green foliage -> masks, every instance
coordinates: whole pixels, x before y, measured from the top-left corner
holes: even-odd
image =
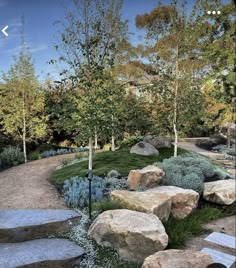
[[[207,223],[213,220],[215,220],[225,215],[218,209],[216,208],[207,207],[207,206],[200,209],[198,209],[193,213],[184,219],[179,220],[175,219],[172,217],[170,217],[167,223],[164,223],[165,229],[167,233],[169,238],[168,247],[169,249],[182,248],[186,245],[185,244],[186,240],[192,237],[192,236],[201,234],[204,230],[202,226],[205,223]]]
[[[71,161],[70,159],[65,159],[67,158],[63,159],[62,160],[61,162],[63,167],[67,166]]]
[[[163,159],[171,157],[173,154],[173,148],[162,148],[158,151],[160,152],[159,156],[143,156],[134,154],[130,154],[129,150],[125,149],[119,150],[114,151],[116,152],[109,151],[96,154],[94,160],[94,167],[93,171],[95,175],[100,176],[105,176],[110,170],[115,169],[120,173],[122,177],[126,177],[131,169],[139,169],[158,161],[162,161]],[[52,176],[52,183],[59,187],[62,186],[65,180],[73,176],[85,176],[87,172],[88,166],[88,161],[84,161],[78,164],[71,165],[61,169],[54,172]],[[179,153],[180,154],[186,153],[186,151],[180,148]]]
[[[121,141],[119,142],[119,146],[122,148],[129,148],[136,144],[137,143],[142,141],[144,137],[145,136],[131,136],[127,138],[125,138]]]
[[[93,205],[93,210],[95,210],[99,212],[100,213],[104,212],[108,210],[122,209],[122,207],[120,203],[113,201],[108,198],[107,198],[103,200],[94,204]]]
[[[6,168],[18,165],[22,163],[24,163],[24,156],[19,147],[7,146],[9,147],[4,148],[4,149],[0,154],[0,166],[4,168]]]
[[[38,151],[34,151],[32,152],[31,152],[29,156],[29,160],[33,160],[31,161],[35,160],[38,160],[40,157],[40,155]]]
[[[161,168],[165,171],[165,177],[162,184],[175,186],[187,189],[191,189],[201,193],[203,190],[203,184],[204,180],[210,177],[214,176],[215,172],[214,167],[211,163],[203,158],[196,156],[180,156],[176,157],[173,157],[169,159],[165,159],[162,163],[155,163],[153,164]]]

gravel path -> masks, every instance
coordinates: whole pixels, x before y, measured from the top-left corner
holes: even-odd
[[[61,196],[59,194],[55,188],[48,180],[53,172],[57,166],[61,163],[62,159],[69,158],[73,158],[75,154],[68,154],[37,160],[8,169],[0,173],[0,209],[25,209],[29,208],[34,209],[65,209],[66,207]]]

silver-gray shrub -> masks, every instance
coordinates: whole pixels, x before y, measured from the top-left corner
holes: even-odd
[[[24,155],[21,151],[19,147],[7,146],[9,147],[4,148],[4,149],[0,154],[0,160],[1,166],[5,168],[8,167],[19,165],[19,164],[24,163]]]
[[[217,174],[214,166],[210,162],[203,158],[193,155],[189,156],[183,156],[173,157],[168,159],[164,159],[164,161],[155,163],[153,164],[161,168],[165,171],[165,176],[163,179],[163,185],[170,185],[180,187],[186,189],[191,189],[196,191],[200,193],[203,191],[203,183],[207,178],[212,177]],[[223,178],[223,174],[220,174]],[[219,174],[219,169],[218,172]]]

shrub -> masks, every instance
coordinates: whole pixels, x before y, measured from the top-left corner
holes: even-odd
[[[78,207],[83,208],[89,205],[89,179],[80,177],[76,176],[78,177],[72,177],[70,180],[66,180],[63,187],[64,193],[64,200],[66,204],[70,207]],[[94,177],[92,181],[92,201],[95,202],[99,201],[103,198],[104,194],[103,191],[105,187],[105,180],[99,177]]]
[[[137,143],[143,141],[143,138],[145,137],[141,136],[130,136],[132,137],[127,138],[122,141],[119,142],[119,146],[122,148],[128,148],[126,147],[130,148],[131,147]]]
[[[70,149],[61,149],[45,151],[40,154],[40,156],[41,158],[45,158],[53,156],[66,154],[77,153],[88,151],[88,148],[78,147],[80,148]]]
[[[103,200],[94,204],[93,207],[93,209],[99,211],[97,212],[101,213],[108,210],[122,209],[122,208],[121,204],[115,201],[106,198],[106,199]]]
[[[165,171],[165,177],[162,184],[175,186],[187,189],[191,189],[201,193],[203,189],[203,182],[208,178],[214,176],[216,172],[213,165],[208,161],[203,158],[197,156],[188,156],[184,157],[180,156],[176,157],[173,157],[169,159],[165,159],[162,163],[155,163],[153,164],[161,168]]]
[[[17,147],[9,146],[5,148],[1,154],[0,152],[0,160],[1,166],[5,168],[18,165],[22,163],[24,163],[24,157],[23,152],[21,152],[19,147]]]
[[[67,166],[71,161],[70,159],[65,159],[67,158],[63,159],[62,160],[61,162],[63,167]]]
[[[83,208],[88,206],[89,192],[89,183],[88,179],[76,176],[69,179],[64,182],[63,191],[64,189],[64,200],[66,204],[70,207],[78,207]],[[110,192],[114,190],[124,189],[128,189],[128,184],[126,179],[118,179],[114,178],[104,179],[100,177],[94,176],[92,180],[92,201],[97,202],[108,196],[109,196]]]
[[[31,153],[29,157],[29,159],[33,161],[34,160],[38,160],[40,156],[38,151],[35,151]]]
[[[112,170],[107,173],[107,178],[118,178],[122,175],[117,171],[115,170]]]

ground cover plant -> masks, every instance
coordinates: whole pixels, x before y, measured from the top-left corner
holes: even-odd
[[[158,151],[161,153],[157,156],[143,156],[134,154],[130,154],[129,149],[121,149],[114,152],[110,151],[98,153],[95,157],[93,163],[93,173],[98,176],[106,176],[109,171],[114,170],[118,171],[122,177],[126,177],[131,169],[136,169],[143,168],[148,165],[155,163],[153,162],[161,161],[166,158],[170,158],[173,154],[173,148],[162,148]],[[88,161],[83,161],[83,162],[65,167],[54,172],[51,179],[52,183],[58,187],[62,187],[65,180],[71,177],[76,176],[80,176],[84,177],[86,175],[88,167]],[[179,148],[179,154],[183,154],[187,151]]]

